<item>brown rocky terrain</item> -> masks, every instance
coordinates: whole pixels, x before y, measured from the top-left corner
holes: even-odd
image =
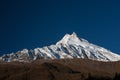
[[[39,60],[29,63],[12,62],[8,63],[0,63],[0,80],[120,80],[120,61],[114,62],[104,62],[96,61],[85,59],[61,59],[59,60]]]

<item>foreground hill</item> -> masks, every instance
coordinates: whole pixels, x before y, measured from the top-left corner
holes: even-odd
[[[0,80],[120,80],[120,63],[119,61],[115,62],[105,62],[95,61],[87,59],[65,59],[47,60],[43,60],[39,59],[39,60],[34,61],[30,63],[11,62],[9,63],[0,63]]]

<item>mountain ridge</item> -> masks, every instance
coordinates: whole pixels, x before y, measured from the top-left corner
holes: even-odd
[[[69,58],[71,59],[76,58],[89,59],[101,61],[116,61],[120,60],[120,55],[119,55],[108,50],[104,48],[93,44],[88,42],[88,41],[82,38],[78,37],[78,35],[74,32],[70,35],[71,34],[66,34],[62,39],[55,44],[54,45],[46,46],[45,46],[41,48],[36,48],[32,50],[24,49],[21,51],[19,51],[15,53],[8,54],[4,54],[4,55],[0,57],[0,60],[6,62],[16,61],[23,62],[28,62],[33,61],[39,59],[64,59]]]

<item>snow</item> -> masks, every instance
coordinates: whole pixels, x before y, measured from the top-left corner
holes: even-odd
[[[28,53],[28,50],[26,49],[24,49],[20,52],[23,53]]]
[[[33,56],[32,60],[36,60],[37,58],[46,59],[58,59],[71,58],[69,59],[78,58],[86,58],[94,60],[103,61],[116,61],[120,60],[120,55],[119,55],[108,50],[104,48],[93,44],[88,42],[88,41],[82,38],[79,38],[75,32],[74,32],[70,35],[71,34],[66,34],[63,38],[54,45],[46,46],[42,48],[36,48],[33,50],[31,55],[29,54],[29,50],[25,49],[23,49],[23,50],[16,53],[14,54],[19,57],[15,58],[11,58],[11,56],[9,55],[5,56],[3,55],[0,59],[4,60],[8,62],[12,61],[16,60],[14,61],[19,61],[26,62],[27,59],[29,62],[29,58],[27,57]],[[13,53],[12,55],[14,55]]]

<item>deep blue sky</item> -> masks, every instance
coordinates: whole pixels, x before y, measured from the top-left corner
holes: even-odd
[[[118,0],[36,0],[38,1],[32,0],[5,0],[1,0],[0,3],[0,54],[14,52],[24,49],[24,48],[33,49],[37,47],[42,47],[42,46],[54,44],[63,37],[66,33],[70,33],[75,32],[81,37],[86,39],[90,42],[91,42],[100,46],[102,46],[114,52],[119,53],[120,53],[120,1]]]

